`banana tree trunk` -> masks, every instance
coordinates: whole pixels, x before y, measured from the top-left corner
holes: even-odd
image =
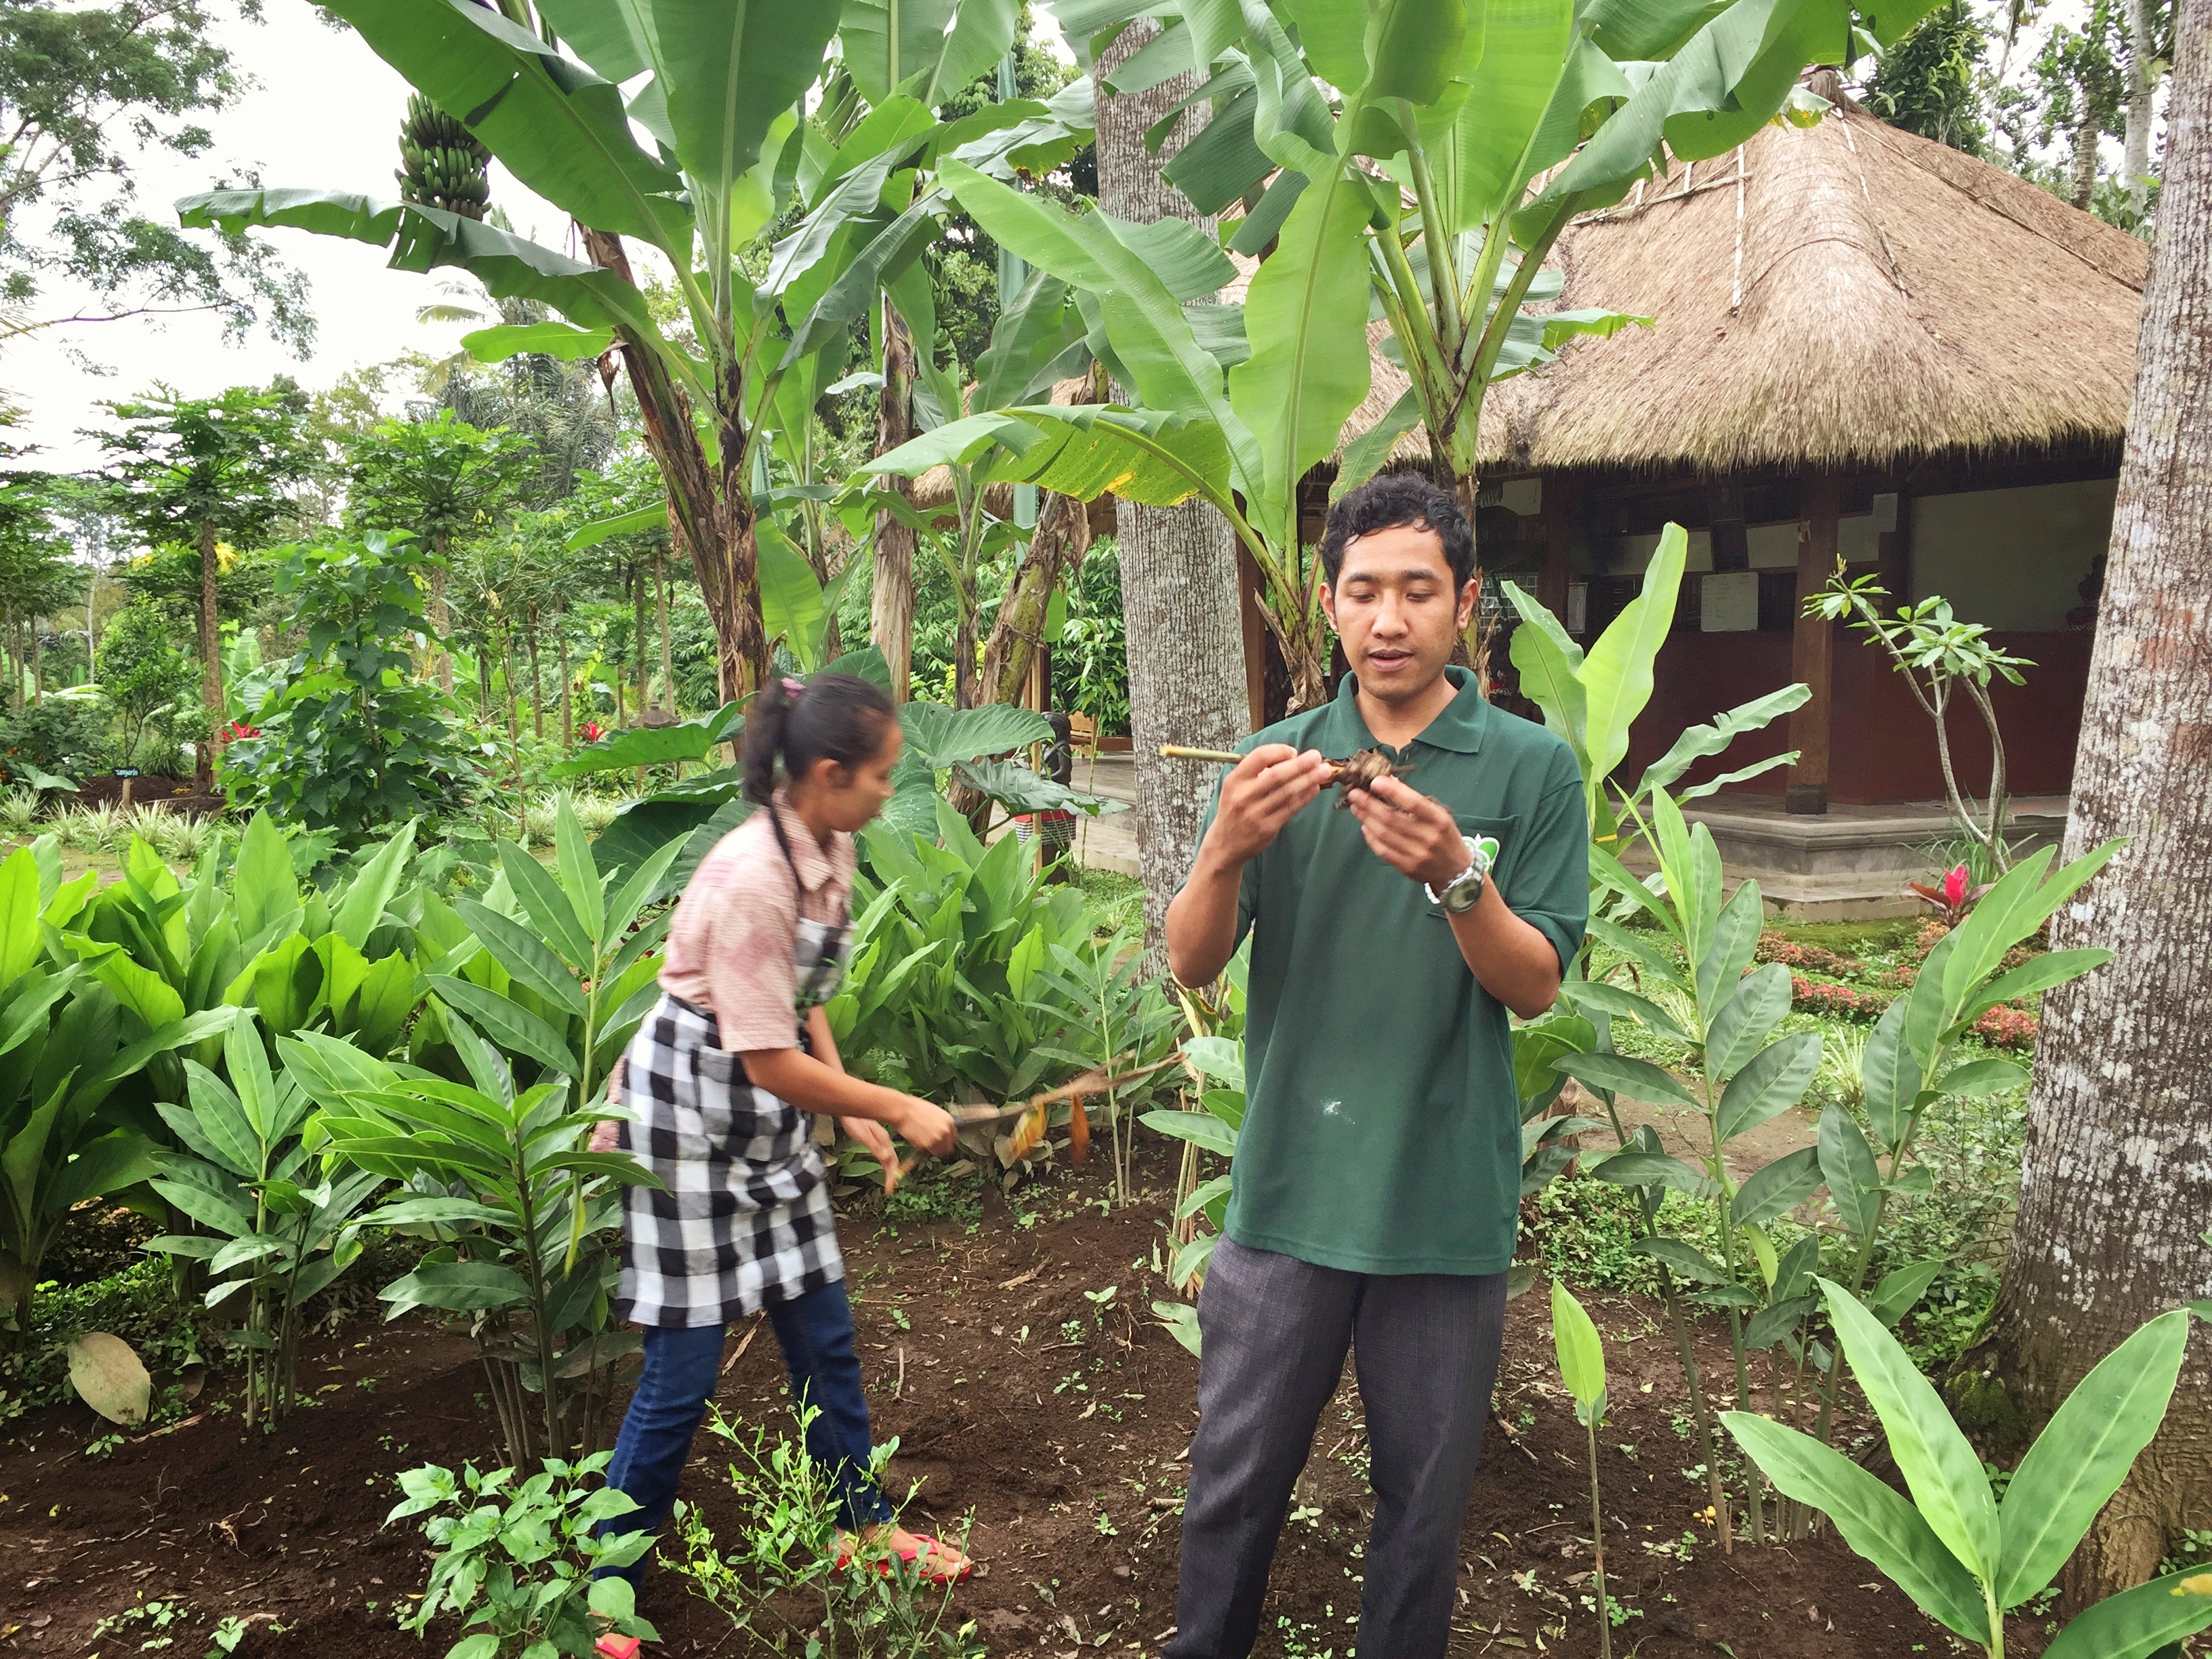
[[[678,707],[674,687],[672,641],[670,623],[668,585],[664,555],[657,547],[653,556],[653,576],[658,610],[658,618],[664,693],[669,712],[675,713]]]
[[[2014,1237],[1986,1350],[1967,1357],[1962,1375],[1995,1378],[2005,1405],[2031,1427],[2046,1416],[2094,1363],[2152,1316],[2212,1290],[2203,1233],[2212,1206],[2212,1104],[2205,1086],[2206,1029],[2195,989],[2212,970],[2212,757],[2203,713],[2212,690],[2202,620],[2212,606],[2212,3],[2181,0],[2156,252],[2143,303],[2137,371],[2076,761],[2063,855],[2072,858],[2116,836],[2130,842],[2087,889],[2051,920],[2053,947],[2107,946],[2118,953],[2109,965],[2050,992],[2045,1005]],[[2169,1536],[2202,1522],[2212,1499],[2212,1336],[2197,1326],[2165,1424],[2084,1540],[2062,1579],[2067,1602],[2083,1607],[2155,1573]]]
[[[913,566],[917,538],[914,528],[887,512],[877,518],[872,594],[871,638],[888,663],[893,698],[900,702],[908,700],[915,600]],[[915,436],[911,392],[916,368],[911,333],[888,300],[884,303],[884,351],[882,386],[879,394],[876,455],[884,455]],[[890,481],[902,495],[910,495],[910,485],[902,478]]]
[[[717,478],[693,426],[689,404],[650,343],[622,331],[622,356],[637,400],[647,446],[660,471],[673,516],[691,556],[717,640],[718,684],[723,701],[748,694],[766,678],[769,658],[760,607],[750,505],[744,478],[732,471],[738,453],[730,439],[742,436],[742,384],[733,368],[724,368],[714,416],[725,444],[723,476]],[[635,283],[620,237],[581,228],[583,243],[592,263],[629,283]]]
[[[196,745],[195,789],[203,795],[213,792],[213,762],[217,734],[223,724],[224,693],[219,646],[217,576],[219,562],[213,520],[203,520],[200,539],[200,588],[198,622],[198,642],[203,665],[203,695],[208,729]]]
[[[984,648],[978,696],[981,703],[1012,703],[1021,696],[1046,621],[1051,598],[1063,574],[1076,566],[1089,541],[1087,508],[1070,496],[1047,495],[1028,544],[1005,595]]]

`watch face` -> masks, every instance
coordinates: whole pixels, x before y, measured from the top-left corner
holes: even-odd
[[[1485,876],[1477,873],[1448,890],[1440,902],[1443,908],[1449,914],[1462,914],[1473,908],[1479,902],[1485,883]]]

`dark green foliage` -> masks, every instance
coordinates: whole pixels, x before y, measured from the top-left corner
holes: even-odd
[[[1053,703],[1056,708],[1091,714],[1102,733],[1127,734],[1130,717],[1126,639],[1118,545],[1104,539],[1091,549],[1066,592],[1066,625],[1053,651]]]
[[[1869,104],[1887,123],[1969,154],[1980,155],[1987,149],[1989,133],[1983,107],[1981,82],[1986,66],[1987,29],[1960,0],[1936,10],[1885,55],[1869,88]]]
[[[82,699],[49,698],[41,703],[28,706],[16,717],[0,716],[0,786],[12,782],[25,767],[33,767],[49,774],[79,778],[107,764],[107,717],[99,703]]]
[[[413,677],[409,639],[425,626],[421,586],[428,556],[416,543],[370,531],[362,542],[298,549],[278,578],[279,591],[295,599],[293,625],[305,632],[305,646],[289,665],[287,678],[252,714],[261,735],[233,744],[226,754],[226,781],[234,797],[317,830],[331,829],[349,841],[365,837],[382,825],[453,811],[462,805],[471,778],[450,699]]]
[[[169,643],[169,627],[150,605],[136,601],[114,614],[102,636],[100,654],[100,705],[73,704],[82,710],[103,706],[118,724],[117,763],[128,767],[136,763],[139,744],[150,726],[164,731],[197,730],[194,696],[197,672],[189,660]]]

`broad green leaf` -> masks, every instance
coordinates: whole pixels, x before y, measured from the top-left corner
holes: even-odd
[[[460,345],[477,362],[486,364],[501,363],[518,356],[541,355],[568,362],[600,356],[610,348],[614,339],[612,328],[584,329],[555,319],[533,323],[497,325],[474,331],[461,337]]]
[[[1711,1074],[1720,1079],[1735,1076],[1752,1059],[1790,1008],[1792,990],[1789,970],[1780,963],[1771,963],[1735,981],[1734,993],[1726,996],[1707,1029],[1706,1065]],[[1725,977],[1726,968],[1733,964],[1733,949],[1715,988],[1716,997],[1724,994],[1729,981]],[[1721,926],[1724,935],[1729,929],[1729,912],[1724,909]],[[1716,951],[1727,948],[1717,941]]]
[[[1866,1305],[1887,1326],[1893,1328],[1919,1300],[1946,1264],[1942,1260],[1925,1260],[1893,1270],[1882,1278]]]
[[[1267,471],[1257,441],[1231,412],[1218,363],[1198,344],[1180,300],[1170,283],[1180,272],[1159,268],[1159,259],[1184,246],[1155,227],[1134,225],[1099,211],[1076,216],[1038,195],[1024,193],[950,159],[939,166],[939,181],[994,241],[1096,300],[1109,339],[1142,404],[1151,410],[1206,419],[1222,432],[1231,453],[1232,479],[1249,501],[1265,499]],[[1234,266],[1217,248],[1208,274],[1217,288],[1234,276]]]
[[[668,514],[665,502],[653,505],[584,525],[570,534],[565,545],[569,552],[580,551],[616,538],[653,531],[666,525]],[[548,775],[564,775],[551,771]]]
[[[647,343],[695,398],[711,403],[696,366],[662,337],[639,291],[615,274],[484,223],[438,209],[386,202],[350,192],[313,190],[226,190],[186,196],[177,202],[180,224],[188,228],[217,228],[234,235],[260,226],[288,227],[391,247],[392,269],[424,271],[447,264],[475,275],[493,298],[525,298],[542,302],[582,327],[616,326]],[[445,0],[409,0],[410,6],[445,3]]]
[[[457,899],[454,906],[481,941],[509,975],[566,1012],[580,1019],[589,1010],[574,974],[539,939],[518,923],[464,895]]]
[[[1532,139],[1551,100],[1573,39],[1573,7],[1567,0],[1486,0],[1483,56],[1469,78],[1469,90],[1443,139],[1428,147],[1449,232],[1468,232],[1489,222],[1518,197]]]
[[[1158,1133],[1190,1143],[1225,1158],[1234,1158],[1238,1133],[1210,1112],[1157,1109],[1142,1114],[1139,1121]]]
[[[1267,524],[1274,545],[1295,545],[1296,483],[1311,466],[1339,448],[1344,422],[1366,397],[1371,380],[1366,336],[1370,291],[1363,248],[1372,199],[1364,181],[1341,173],[1304,192],[1283,228],[1276,249],[1254,275],[1245,303],[1245,329],[1252,355],[1228,374],[1229,403],[1262,454],[1266,496],[1255,501],[1247,489],[1247,514]]]
[[[605,937],[605,890],[590,849],[590,844],[569,796],[560,797],[556,811],[555,836],[556,862],[568,902],[592,951],[586,964],[586,973],[597,969],[599,944]]]
[[[2044,1659],[2155,1659],[2170,1646],[2212,1626],[2212,1595],[2203,1584],[2206,1574],[2200,1566],[2154,1580],[2123,1591],[2093,1606],[2063,1628],[2045,1651]]]
[[[1861,1082],[1869,1117],[1877,1139],[1885,1149],[1893,1151],[1900,1145],[1919,1097],[1925,1072],[1933,1057],[1915,1054],[1907,1038],[1908,997],[1899,996],[1884,1011],[1866,1043],[1861,1063]]]
[[[2083,975],[2110,961],[2115,953],[2105,948],[2046,951],[1989,982],[1973,997],[1960,1018],[1971,1022],[1988,1008],[2038,994]]]
[[[1810,1197],[1820,1187],[1821,1176],[1816,1147],[1803,1147],[1770,1163],[1742,1183],[1730,1206],[1731,1224],[1741,1226],[1762,1224],[1793,1209]]]
[[[1560,986],[1560,994],[1577,1009],[1596,1009],[1613,1015],[1635,1019],[1661,1037],[1689,1046],[1695,1040],[1662,1008],[1647,998],[1610,982],[1594,981],[1566,981]]]
[[[1960,1064],[1939,1078],[1933,1087],[1939,1095],[1977,1098],[2027,1086],[2033,1077],[2028,1069],[2008,1060],[1989,1058]]]
[[[1717,1132],[1723,1142],[1799,1103],[1818,1072],[1823,1043],[1820,1032],[1791,1033],[1756,1053],[1727,1085],[1716,1111]]]
[[[1011,705],[996,704],[965,710],[931,702],[909,702],[900,706],[900,719],[908,751],[933,769],[947,769],[957,763],[1023,750],[1036,743],[1051,741],[1052,729],[1041,714]]]
[[[105,953],[87,955],[88,972],[113,992],[122,1006],[137,1016],[150,1033],[183,1019],[185,1011],[180,994],[161,975],[136,962],[119,947],[94,947]]]
[[[564,778],[681,762],[706,762],[718,744],[735,738],[743,729],[742,705],[733,701],[714,714],[665,726],[622,727],[595,743],[580,746],[575,753],[546,769],[548,777]]]
[[[679,257],[689,257],[689,213],[674,199],[684,184],[674,171],[635,143],[620,88],[587,72],[497,11],[462,0],[333,0],[330,9],[356,28],[374,51],[441,110],[459,112],[471,131],[525,185],[583,223],[611,234],[645,238]],[[806,84],[803,80],[757,113],[760,129]],[[783,9],[787,27],[805,27],[802,9]],[[686,167],[706,173],[699,159],[685,154]]]
[[[1513,632],[1510,651],[1524,692],[1543,708],[1547,727],[1568,742],[1583,771],[1586,789],[1603,781],[1591,779],[1588,751],[1586,696],[1579,674],[1584,654],[1558,619],[1534,597],[1508,580],[1503,589],[1526,625]]]
[[[2034,1596],[2053,1579],[2158,1431],[2174,1391],[2188,1339],[2190,1314],[2178,1309],[2158,1316],[2131,1334],[2090,1371],[2063,1402],[2015,1470],[1999,1511],[2002,1566],[1996,1582],[1998,1604],[2009,1608]]]
[[[1751,1412],[1732,1411],[1720,1413],[1722,1421],[1746,1453],[1782,1493],[1826,1513],[1851,1548],[1878,1568],[1933,1619],[1969,1641],[1986,1644],[1989,1634],[1987,1613],[1978,1585],[1910,1502],[1859,1465],[1809,1436]]]
[[[1769,1346],[1796,1328],[1807,1316],[1818,1309],[1819,1297],[1808,1294],[1771,1304],[1753,1312],[1743,1328],[1745,1347],[1754,1350]]]
[[[1646,769],[1638,787],[1638,793],[1673,785],[1697,760],[1724,751],[1737,736],[1766,727],[1774,719],[1794,711],[1809,699],[1810,687],[1797,683],[1725,712],[1711,723],[1686,728],[1665,754]]]
[[[579,917],[578,908],[542,864],[516,844],[503,840],[496,845],[500,866],[525,915],[559,957],[578,974],[591,973],[598,966],[595,941]]]
[[[1193,1038],[1184,1045],[1185,1058],[1201,1073],[1241,1090],[1245,1085],[1245,1071],[1242,1045],[1228,1038],[1214,1036]]]
[[[1592,1320],[1561,1280],[1554,1277],[1553,1286],[1553,1327],[1558,1361],[1562,1377],[1577,1404],[1578,1419],[1588,1425],[1602,1417],[1607,1390],[1606,1370],[1601,1340]]]
[[[1960,1431],[1934,1388],[1887,1330],[1844,1287],[1823,1277],[1819,1281],[1840,1343],[1869,1403],[1882,1423],[1894,1458],[1922,1515],[1943,1545],[1979,1580],[1995,1581],[2002,1557],[1997,1514],[1978,1456]]]
[[[194,1152],[241,1179],[254,1180],[264,1174],[264,1137],[244,1110],[236,1093],[213,1073],[189,1058],[184,1060],[189,1108],[165,1102],[156,1107],[163,1118]]]
[[[1638,1252],[1661,1262],[1674,1273],[1693,1283],[1715,1285],[1730,1282],[1726,1270],[1683,1240],[1666,1236],[1655,1236],[1638,1240],[1635,1248]]]
[[[432,975],[430,983],[437,994],[468,1015],[500,1048],[530,1058],[551,1071],[573,1079],[579,1074],[579,1065],[564,1036],[544,1021],[507,999],[469,981],[446,975]],[[465,1061],[470,1051],[462,1048]]]
[[[1724,905],[1720,902],[1725,873],[1709,828],[1701,823],[1689,826],[1689,857],[1694,873],[1693,891],[1680,897],[1687,935],[1686,942],[1696,963],[1699,1006],[1716,1014],[1733,997],[1744,972],[1753,962],[1764,918],[1762,896],[1756,880],[1743,879]]]
[[[416,823],[412,819],[386,839],[374,855],[362,866],[332,914],[331,929],[357,951],[367,951],[369,936],[381,921],[385,910],[397,894],[413,851]]]
[[[2116,838],[2045,877],[2055,849],[2041,848],[2002,877],[1948,938],[1957,945],[1944,968],[1942,990],[1946,1009],[1963,1008],[1973,988],[1998,967],[2005,952],[2034,933],[2125,844]],[[2068,963],[2068,978],[2093,964]],[[2026,975],[2033,963],[2014,972]]]
[[[1818,1129],[1818,1151],[1821,1174],[1840,1219],[1855,1237],[1864,1238],[1874,1226],[1881,1206],[1880,1172],[1874,1152],[1854,1121],[1842,1107],[1831,1103],[1822,1112]]]
[[[1584,1172],[1599,1179],[1622,1185],[1638,1188],[1664,1185],[1698,1198],[1711,1199],[1718,1189],[1710,1178],[1678,1158],[1665,1154],[1638,1150],[1625,1150],[1592,1164],[1585,1156]]]
[[[1018,7],[1015,0],[845,0],[839,29],[847,69],[868,101],[879,104],[893,91],[905,88],[924,105],[939,105],[996,63],[1008,50],[1016,32]],[[836,17],[835,8],[822,9]]]
[[[763,518],[754,525],[763,623],[772,643],[780,640],[799,660],[803,670],[810,673],[820,665],[816,659],[823,607],[823,590],[805,557],[775,524]]]
[[[1653,662],[1672,629],[1686,553],[1686,533],[1679,525],[1668,525],[1644,573],[1642,589],[1589,649],[1578,674],[1585,691],[1588,748],[1592,769],[1587,781],[1588,805],[1594,818],[1597,789],[1626,755],[1631,725],[1648,703],[1653,689]]]
[[[459,1261],[426,1264],[384,1288],[379,1297],[392,1304],[386,1319],[393,1318],[417,1305],[457,1311],[482,1311],[517,1305],[529,1300],[530,1293],[526,1281],[512,1269],[489,1261]]]
[[[29,970],[41,951],[40,880],[36,858],[27,847],[19,848],[0,865],[0,996]]]
[[[1674,1104],[1703,1110],[1702,1103],[1686,1085],[1657,1065],[1629,1056],[1613,1054],[1569,1054],[1554,1062],[1556,1069],[1589,1086],[1616,1091],[1648,1103]]]

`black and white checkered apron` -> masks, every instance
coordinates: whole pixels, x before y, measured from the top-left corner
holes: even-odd
[[[812,1115],[748,1082],[739,1054],[722,1048],[714,1012],[665,993],[629,1046],[626,1101],[636,1121],[622,1125],[621,1140],[663,1184],[624,1188],[624,1240],[617,1305],[620,1318],[650,1328],[687,1328],[728,1322],[770,1304],[794,1299],[843,1277],[823,1155],[811,1134]],[[799,1048],[806,1047],[805,1012],[833,994],[842,979],[848,928],[801,919],[794,942]]]

